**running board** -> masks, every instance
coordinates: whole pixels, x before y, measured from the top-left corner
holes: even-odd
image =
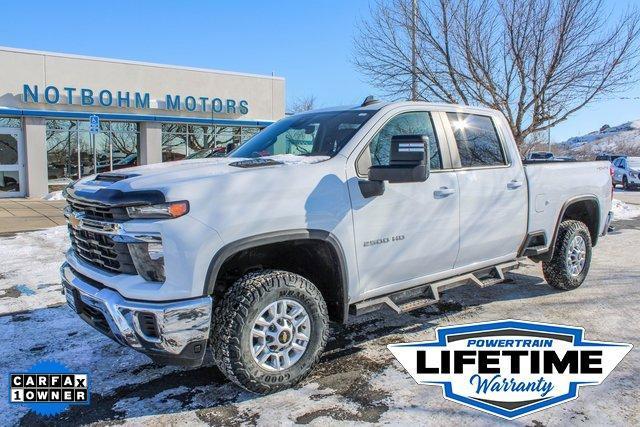
[[[482,288],[496,284],[504,281],[506,272],[516,269],[520,266],[520,261],[509,262],[446,279],[400,291],[380,297],[373,298],[356,303],[351,306],[350,314],[357,316],[371,312],[386,306],[398,313],[404,313],[437,303],[440,299],[441,291],[472,283]]]

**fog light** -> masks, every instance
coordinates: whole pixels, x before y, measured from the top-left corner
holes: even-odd
[[[163,243],[134,243],[128,245],[133,261],[135,267],[139,275],[148,281],[161,282],[165,281]]]

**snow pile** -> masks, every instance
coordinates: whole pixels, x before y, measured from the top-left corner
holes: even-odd
[[[44,230],[22,233],[12,236],[0,238],[0,254],[2,261],[0,265],[0,313],[5,314],[53,306],[63,303],[64,297],[61,292],[59,269],[63,261],[65,252],[70,245],[66,226],[60,226]]]
[[[588,151],[593,154],[601,153],[616,154],[634,154],[628,151],[640,150],[640,120],[635,120],[617,126],[605,128],[599,131],[595,131],[583,136],[573,137],[565,141],[564,145],[571,151]]]
[[[623,220],[632,219],[640,216],[640,206],[636,205],[631,205],[621,201],[622,200],[614,199],[612,201],[612,210],[614,214],[614,220]]]
[[[43,200],[51,201],[64,200],[64,198],[62,194],[62,191],[57,191],[49,193],[43,197]]]

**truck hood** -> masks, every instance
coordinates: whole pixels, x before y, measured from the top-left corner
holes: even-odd
[[[317,163],[330,158],[326,156],[312,156],[279,155],[257,158],[224,158],[194,159],[154,164],[118,170],[85,177],[73,184],[74,193],[87,197],[92,193],[104,189],[121,192],[149,190],[158,190],[166,194],[168,189],[178,184],[212,178],[223,175],[254,173],[260,170],[295,167]]]

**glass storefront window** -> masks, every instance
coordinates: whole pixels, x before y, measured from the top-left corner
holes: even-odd
[[[187,155],[186,134],[163,134],[162,139],[162,162],[168,161],[183,160]]]
[[[21,120],[20,118],[0,117],[0,127],[16,128],[20,128],[21,126]]]
[[[4,134],[0,134],[0,165],[13,165],[18,163],[18,143],[17,139],[10,135]]]
[[[245,142],[253,136],[262,130],[258,127],[220,126],[196,125],[189,125],[178,123],[162,123],[163,161],[182,160],[186,155],[190,158],[199,158],[223,155]],[[195,154],[202,151],[201,155]]]
[[[113,167],[114,170],[136,166],[138,165],[138,134],[134,132],[113,132],[114,127],[116,130],[115,123],[112,123],[111,143]]]
[[[89,131],[88,121],[65,120],[53,119],[46,122],[47,131],[46,136],[49,183],[51,192],[61,188],[71,181],[87,175],[135,166],[138,164],[139,146],[139,139],[138,124],[131,122],[121,122],[101,121],[101,131],[95,135],[95,145],[91,139]]]
[[[241,143],[244,143],[252,137],[258,133],[259,133],[261,129],[256,127],[242,127],[241,136]]]

